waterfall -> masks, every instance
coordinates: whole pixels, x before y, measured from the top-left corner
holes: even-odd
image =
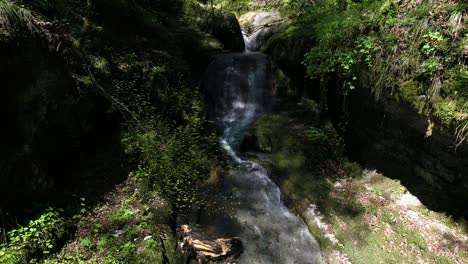
[[[243,242],[245,250],[239,259],[240,263],[277,263],[281,264],[292,263],[304,264],[309,263],[322,263],[320,247],[302,220],[290,212],[282,202],[280,190],[268,176],[269,172],[266,168],[254,162],[242,158],[237,152],[245,132],[253,123],[258,116],[269,109],[269,103],[272,99],[269,93],[271,89],[270,76],[268,70],[268,59],[264,54],[253,52],[246,53],[235,53],[218,55],[209,66],[204,83],[204,87],[214,110],[214,115],[217,119],[219,128],[222,132],[220,139],[220,143],[230,158],[234,168],[226,178],[238,203],[235,214],[235,233]]]

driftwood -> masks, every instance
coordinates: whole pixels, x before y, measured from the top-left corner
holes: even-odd
[[[203,238],[198,234],[192,231],[192,229],[187,225],[183,225],[177,228],[178,243],[179,249],[190,257],[195,258],[200,263],[207,260],[225,263],[236,263],[236,260],[243,251],[242,242],[236,238],[224,239],[226,238],[221,238],[214,240],[208,240]]]

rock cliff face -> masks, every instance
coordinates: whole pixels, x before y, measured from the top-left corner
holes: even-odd
[[[368,167],[376,168],[387,176],[399,179],[427,205],[432,209],[447,211],[453,214],[467,216],[466,207],[468,199],[468,144],[464,144],[455,149],[454,144],[454,136],[436,124],[431,130],[427,118],[419,114],[408,105],[391,99],[377,102],[368,89],[356,89],[349,98],[348,113],[348,125],[346,141],[352,156]]]
[[[278,88],[278,94],[280,95],[313,97],[313,98],[318,100],[319,88],[311,87],[315,85],[310,79],[306,77],[306,71],[304,66],[302,63],[305,53],[309,51],[314,41],[308,36],[297,34],[287,34],[289,27],[288,22],[284,22],[268,39],[261,48],[264,52],[268,54],[277,68],[288,77],[288,87]],[[277,77],[283,78],[277,74]]]
[[[3,94],[0,98],[0,106],[3,123],[0,136],[0,223],[3,227],[2,217],[5,212],[21,217],[25,208],[32,208],[30,204],[61,200],[61,196],[68,195],[68,199],[77,192],[77,187],[88,190],[87,182],[103,181],[110,187],[109,181],[120,179],[125,174],[123,152],[118,136],[123,115],[108,97],[117,94],[117,88],[125,92],[133,87],[130,81],[138,80],[138,89],[146,85],[154,89],[167,84],[162,80],[155,80],[154,84],[149,78],[140,80],[139,71],[132,72],[134,68],[140,70],[144,64],[165,65],[167,57],[177,62],[167,70],[175,76],[180,73],[193,74],[194,83],[210,60],[211,55],[221,52],[222,48],[234,51],[244,51],[244,45],[241,29],[235,16],[217,12],[216,22],[210,30],[202,31],[196,26],[188,27],[183,23],[164,25],[156,21],[156,14],[131,4],[132,8],[129,12],[117,13],[116,9],[126,11],[128,2],[111,3],[114,8],[107,8],[108,2],[98,1],[97,9],[104,14],[103,25],[119,22],[128,25],[119,31],[107,26],[104,33],[99,31],[82,32],[81,26],[57,28],[52,24],[44,32],[52,33],[53,41],[38,33],[37,37],[0,35],[0,75]],[[80,37],[80,45],[69,43],[69,36],[75,34]],[[120,168],[122,172],[113,172],[112,168]],[[117,179],[107,179],[104,175],[113,176]],[[93,20],[92,28],[100,23]],[[120,164],[105,167],[114,162]],[[107,155],[98,159],[94,156]],[[99,57],[103,62],[93,60]],[[114,46],[110,50],[107,45]],[[211,14],[205,11],[204,15]]]
[[[213,26],[212,31],[213,36],[217,38],[223,45],[225,50],[236,51],[244,51],[245,47],[240,26],[238,21],[235,15],[231,14],[220,14],[215,18]]]
[[[95,95],[80,95],[79,89],[66,70],[65,64],[59,57],[48,51],[47,46],[39,43],[35,43],[16,45],[11,42],[0,42],[0,55],[3,60],[0,66],[0,77],[2,81],[2,90],[3,94],[0,98],[0,105],[3,123],[0,134],[0,160],[1,181],[0,188],[0,208],[5,209],[17,207],[28,201],[40,202],[40,197],[47,195],[51,188],[56,188],[65,183],[72,183],[71,175],[74,167],[88,152],[93,150],[98,142],[109,136],[113,121],[111,115],[104,113],[109,104]]]
[[[429,207],[434,210],[448,211],[452,214],[467,216],[467,211],[463,210],[468,200],[468,144],[464,144],[455,149],[454,145],[455,139],[453,134],[437,124],[428,132],[429,124],[427,117],[420,114],[404,102],[399,102],[392,98],[387,98],[377,101],[371,91],[365,88],[359,87],[344,97],[342,89],[333,75],[326,87],[321,87],[318,83],[304,77],[305,71],[301,62],[305,53],[310,49],[310,44],[314,42],[305,36],[285,34],[281,29],[267,42],[266,51],[272,60],[286,76],[285,88],[280,88],[287,91],[278,91],[277,95],[281,96],[285,95],[299,97],[303,96],[326,101],[327,114],[338,124],[341,120],[346,122],[346,142],[351,158],[357,160],[366,167],[376,169],[389,177],[400,179],[406,187],[416,195]]]

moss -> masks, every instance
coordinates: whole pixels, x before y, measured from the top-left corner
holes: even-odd
[[[394,197],[395,197],[399,196],[403,194],[407,191],[405,187],[397,180],[393,180],[385,177],[381,175],[374,177],[373,178],[371,182],[373,187],[378,195],[382,196],[389,200],[390,200]]]
[[[202,40],[202,42],[201,44],[203,49],[212,50],[221,50],[223,49],[223,45],[216,39],[211,37],[207,37],[206,39]]]
[[[249,0],[238,0],[234,1],[228,0],[214,0],[213,2],[216,8],[234,13],[238,16],[242,16],[242,15],[251,11],[267,10],[276,9],[280,7],[285,1],[281,0],[271,0],[267,2],[263,1]]]
[[[446,71],[445,74],[446,79],[445,80],[442,87],[442,90],[447,97],[456,97],[460,96],[466,100],[468,100],[468,66],[464,65],[459,65]]]
[[[333,131],[328,128],[327,123],[310,117],[316,113],[317,105],[314,101],[305,101],[301,104],[288,107],[289,111],[262,118],[256,126],[255,134],[263,140],[273,138],[272,159],[275,175],[283,190],[296,199],[317,205],[326,222],[332,226],[340,245],[334,245],[317,226],[315,222],[307,223],[311,232],[318,240],[325,256],[334,250],[343,251],[352,263],[416,263],[422,261],[430,263],[454,263],[449,258],[438,256],[430,251],[424,236],[401,219],[398,205],[394,201],[408,191],[399,181],[390,179],[374,172],[363,172],[357,164],[351,163],[337,153],[325,151],[329,147],[340,149],[339,141],[334,141]],[[416,82],[407,85],[419,91],[408,94],[408,98],[416,97],[421,89]],[[411,209],[419,211],[422,205]]]
[[[162,246],[153,239],[149,239],[145,241],[144,241],[138,250],[140,256],[137,261],[136,263],[148,263],[148,260],[152,260],[154,264],[155,263],[162,263],[164,262],[163,257],[163,255],[160,248]]]
[[[425,61],[421,64],[420,73],[423,78],[427,78],[429,80],[433,79],[438,73],[442,66],[441,62],[441,58],[437,57],[431,57]]]
[[[286,132],[286,126],[285,126],[288,122],[288,117],[283,115],[273,115],[268,117],[262,118],[258,120],[255,126],[255,134],[257,137],[259,144],[265,148],[269,148],[270,150],[276,148],[281,147],[279,146],[284,143],[281,142],[284,140],[282,136],[280,138],[281,132]]]
[[[327,207],[334,208],[338,204],[328,203],[332,180],[341,177],[353,177],[359,175],[360,168],[346,160],[343,156],[343,147],[336,132],[330,124],[320,122],[318,115],[318,105],[315,101],[304,99],[301,104],[295,106],[290,113],[281,113],[264,117],[258,121],[255,127],[255,133],[261,145],[271,145],[273,167],[282,187],[289,193],[293,193],[313,203],[318,204],[323,208]],[[343,211],[352,212],[359,211],[359,209],[354,210],[351,205],[347,208],[343,207]],[[331,211],[325,210],[323,213],[327,214]]]
[[[322,253],[322,255],[327,255],[328,251],[332,249],[333,247],[332,241],[323,235],[321,230],[312,222],[313,223],[307,223],[307,225],[309,228],[309,230],[313,237],[316,239],[320,246]]]
[[[423,94],[423,90],[421,85],[416,81],[412,80],[410,80],[403,83],[402,83],[399,90],[399,94],[402,99],[406,102],[410,103],[412,105],[417,109],[419,109],[423,105],[420,101],[419,96]]]
[[[314,44],[304,58],[304,62],[308,76],[322,83],[323,87],[330,85],[327,80],[338,80],[336,84],[346,90],[358,87],[370,87],[377,97],[393,97],[397,96],[414,107],[421,113],[434,120],[436,125],[460,124],[457,115],[452,115],[452,121],[446,120],[450,117],[441,113],[449,109],[436,109],[445,104],[433,103],[436,99],[450,102],[455,92],[462,96],[462,101],[466,101],[464,87],[468,87],[460,68],[466,67],[463,62],[466,58],[466,30],[462,24],[466,22],[462,15],[463,4],[447,0],[441,1],[423,1],[419,5],[398,1],[364,1],[349,3],[342,9],[331,1],[322,0],[303,10],[305,4],[299,4],[295,8],[290,6],[298,15],[286,25],[272,39],[285,45],[299,35],[304,34],[303,39],[309,39]],[[467,113],[462,102],[455,111],[462,115]],[[281,57],[295,57],[292,51]],[[455,131],[455,125],[448,125],[449,130]],[[288,53],[289,49],[284,49],[277,52]]]
[[[434,102],[434,114],[444,125],[449,127],[454,125],[455,123],[454,122],[460,114],[457,110],[458,110],[457,103],[456,101],[440,100],[438,100]]]

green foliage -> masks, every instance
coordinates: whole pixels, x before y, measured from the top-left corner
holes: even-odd
[[[423,90],[421,86],[418,82],[412,80],[402,83],[400,86],[399,94],[402,99],[407,102],[411,104],[417,109],[421,110],[423,104],[419,98],[419,96],[423,95]]]
[[[335,55],[332,50],[326,48],[318,47],[313,47],[305,56],[304,64],[306,67],[308,76],[312,77],[312,78],[316,77],[325,76],[330,73],[335,71]]]
[[[464,77],[467,41],[462,35],[467,29],[462,25],[467,22],[463,16],[464,4],[447,1],[423,1],[417,6],[404,2],[383,0],[375,1],[348,1],[344,8],[337,1],[321,0],[307,4],[299,2],[288,5],[289,12],[296,14],[294,24],[312,29],[308,34],[316,39],[313,48],[305,55],[303,63],[310,78],[319,79],[325,86],[332,76],[345,90],[351,90],[358,86],[372,89],[378,99],[383,94],[394,97],[396,90],[402,98],[428,117],[442,118],[435,123],[450,124],[451,130],[465,122],[459,116],[466,116],[465,99],[455,104],[450,104],[451,101],[460,101],[459,94],[465,98],[467,84]],[[457,108],[448,111],[447,105],[453,105]],[[303,7],[309,5],[306,10],[298,10],[299,6]],[[440,103],[440,99],[446,103]]]
[[[255,1],[247,0],[234,0],[230,1],[222,0],[212,0],[214,1],[209,0],[210,4],[213,2],[214,6],[222,10],[231,11],[229,12],[234,12],[237,14],[239,14],[243,12],[248,11]]]
[[[360,61],[364,62],[368,67],[372,67],[373,65],[373,57],[372,57],[374,53],[380,50],[380,48],[375,37],[371,36],[366,36],[364,37],[360,37],[356,40],[355,44],[357,49],[357,52],[360,58]]]
[[[14,33],[12,34],[23,32],[21,31],[25,29],[30,33],[36,30],[36,27],[34,23],[34,17],[30,11],[24,7],[16,4],[16,3],[9,0],[0,0],[0,29],[5,29],[6,33]]]
[[[39,55],[49,58],[46,40],[52,41],[49,46],[53,57],[64,56],[64,80],[69,81],[70,75],[77,80],[78,89],[73,92],[73,99],[85,101],[92,109],[78,107],[77,119],[81,120],[83,111],[94,113],[94,108],[100,108],[96,115],[106,115],[105,119],[114,125],[116,121],[122,121],[119,127],[114,127],[115,136],[121,132],[123,146],[127,151],[130,169],[138,177],[145,178],[149,188],[145,194],[152,203],[164,203],[163,208],[156,210],[147,204],[144,211],[152,226],[143,231],[141,226],[125,228],[125,235],[117,238],[110,235],[109,224],[122,230],[124,224],[130,226],[141,220],[140,211],[132,209],[131,204],[142,202],[133,195],[122,200],[122,208],[106,215],[105,222],[94,223],[83,233],[77,231],[76,250],[84,254],[70,254],[53,263],[80,263],[93,260],[87,259],[95,248],[101,252],[112,252],[106,262],[111,263],[137,263],[142,260],[135,256],[137,248],[143,247],[142,232],[153,234],[156,238],[148,243],[145,253],[151,263],[162,263],[164,251],[175,251],[175,242],[169,237],[160,242],[158,235],[170,234],[172,230],[157,230],[167,223],[171,209],[178,213],[203,203],[205,194],[204,181],[207,177],[213,152],[216,148],[216,139],[206,121],[202,99],[191,81],[188,63],[183,60],[187,54],[180,46],[197,41],[199,32],[187,24],[180,11],[182,1],[177,0],[133,1],[122,0],[110,1],[97,0],[80,2],[68,2],[64,12],[71,15],[47,28],[50,39],[40,39],[44,52]],[[10,241],[0,246],[0,263],[29,261],[30,254],[38,258],[56,251],[56,236],[63,231],[53,230],[64,224],[41,218],[39,221],[52,223],[37,231],[29,227],[12,231]],[[19,31],[51,17],[43,11],[62,0],[39,0],[29,4],[37,18],[16,1],[0,0],[0,35],[5,28]],[[88,203],[82,198],[80,208],[70,220],[82,230],[90,216],[87,207]],[[107,104],[92,93],[97,89],[111,103]],[[81,126],[94,137],[93,129],[85,121]],[[165,241],[170,241],[168,249],[164,249]],[[41,252],[37,253],[34,247],[38,247]],[[123,112],[121,117],[115,109]],[[159,199],[154,201],[156,191]],[[42,27],[49,23],[38,23]],[[76,104],[70,100],[65,104]],[[140,47],[136,52],[135,45]],[[138,242],[132,240],[138,237]]]
[[[76,253],[78,254],[68,255],[64,257],[64,258],[59,261],[55,259],[48,259],[44,260],[43,264],[55,264],[59,263],[64,264],[74,264],[78,263],[79,264],[83,264],[85,263],[83,255]]]
[[[93,57],[91,58],[92,62],[92,66],[96,72],[100,73],[101,74],[106,75],[110,74],[110,68],[109,63],[107,59],[103,57]]]
[[[106,233],[106,234],[101,235],[97,243],[96,244],[98,251],[102,252],[103,251],[110,245],[112,244],[112,242],[113,238],[111,234]]]
[[[144,240],[143,245],[140,253],[140,258],[138,258],[138,263],[145,263],[144,260],[149,259],[155,260],[154,261],[154,263],[163,263],[163,257],[159,249],[160,245],[155,241],[152,239],[150,239],[145,241]]]
[[[134,150],[138,150],[141,154],[145,163],[144,168],[144,173],[141,172],[138,174],[149,178],[154,185],[173,205],[175,211],[182,211],[193,205],[202,203],[200,196],[202,191],[201,187],[208,174],[209,162],[209,147],[200,134],[203,116],[192,116],[186,127],[170,128],[170,125],[162,122],[153,126],[145,128],[144,132],[139,134],[130,145]]]
[[[421,72],[423,75],[424,76],[429,79],[433,78],[440,70],[442,66],[442,65],[440,62],[440,58],[436,57],[431,57],[431,58],[425,61],[421,66]]]
[[[257,123],[255,129],[255,133],[262,147],[271,150],[274,165],[280,172],[296,174],[316,174],[317,178],[324,177],[335,177],[336,168],[328,167],[331,160],[340,160],[343,156],[343,146],[341,140],[331,124],[327,123],[323,124],[319,122],[319,118],[317,112],[319,107],[317,103],[306,99],[302,105],[296,109],[292,115],[280,114],[273,115],[260,119]],[[326,170],[327,176],[323,174]],[[327,170],[322,169],[327,166]]]
[[[453,97],[461,97],[468,101],[468,65],[459,65],[446,71],[445,74],[446,79],[443,85],[443,91],[448,95],[453,95]]]
[[[448,126],[452,125],[452,122],[454,122],[455,118],[454,118],[457,114],[457,102],[455,101],[451,101],[439,100],[435,102],[436,107],[435,108],[435,115],[444,125]]]
[[[342,82],[344,88],[353,90],[358,81],[356,72],[361,68],[361,64],[372,68],[375,55],[381,48],[375,35],[366,35],[357,37],[362,28],[362,24],[369,23],[369,15],[364,12],[359,4],[352,3],[344,10],[340,11],[338,7],[329,1],[317,1],[313,10],[297,19],[303,20],[302,24],[308,24],[312,23],[313,32],[309,33],[317,37],[317,44],[305,55],[303,64],[306,66],[308,77],[324,79],[331,73],[337,74]],[[318,21],[317,17],[323,18]]]
[[[80,243],[79,244],[80,247],[84,249],[88,249],[88,250],[92,248],[93,248],[94,245],[90,239],[86,237],[86,238],[81,239]]]
[[[49,207],[39,218],[29,221],[28,226],[21,226],[8,232],[8,239],[7,243],[0,245],[0,263],[17,263],[28,258],[32,255],[49,255],[54,248],[55,241],[60,238],[64,231],[64,222],[59,213],[61,212]]]
[[[148,183],[156,189],[170,202],[174,210],[179,213],[203,202],[202,193],[202,187],[208,175],[210,160],[210,154],[215,148],[215,137],[208,132],[202,100],[196,89],[189,86],[184,76],[175,73],[172,65],[168,61],[167,65],[150,66],[143,64],[142,68],[133,68],[126,74],[124,79],[114,80],[114,96],[127,107],[137,121],[131,124],[123,135],[122,142],[128,153],[132,153],[138,160],[134,174],[147,179]]]
[[[239,16],[249,11],[266,9],[279,8],[283,4],[284,0],[272,0],[268,1],[254,0],[207,0],[208,4],[213,3],[215,8],[225,11],[234,13]]]
[[[86,198],[82,197],[80,197],[80,206],[79,211],[72,216],[73,220],[74,219],[80,220],[84,218],[87,213],[86,204]]]
[[[121,246],[120,247],[118,250],[121,257],[121,259],[132,259],[134,254],[136,253],[136,247],[133,243],[129,241]]]
[[[0,247],[0,262],[2,263],[9,264],[13,264],[20,263],[24,261],[25,261],[25,257],[23,257],[22,253],[17,251],[8,249],[6,246],[2,245]]]
[[[126,222],[127,221],[132,217],[134,213],[131,211],[125,208],[122,208],[117,211],[111,216],[111,220],[114,221]]]
[[[436,51],[441,49],[440,48],[445,44],[446,45],[447,40],[438,32],[428,32],[427,34],[423,35],[423,40],[424,38],[425,42],[422,48],[422,52],[427,56],[434,55]]]

